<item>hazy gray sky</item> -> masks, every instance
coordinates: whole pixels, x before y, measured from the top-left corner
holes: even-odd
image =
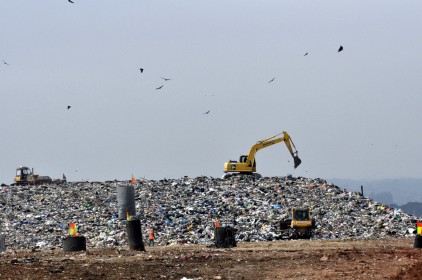
[[[250,147],[258,141],[285,130],[290,134],[299,152],[303,164],[295,170],[283,143],[264,149],[257,154],[257,171],[266,176],[287,175],[326,178],[377,179],[381,178],[420,177],[422,166],[421,92],[422,80],[422,2],[417,0],[401,1],[279,1],[197,1],[146,1],[74,0],[75,5],[63,0],[36,1],[0,0],[0,58],[10,65],[0,64],[0,140],[0,182],[11,183],[17,166],[26,165],[33,167],[38,174],[60,178],[64,172],[69,180],[128,179],[132,176],[156,179],[203,175],[218,177],[222,175],[224,162],[248,152]],[[159,77],[172,78],[167,83]],[[344,52],[336,52],[341,44]]]

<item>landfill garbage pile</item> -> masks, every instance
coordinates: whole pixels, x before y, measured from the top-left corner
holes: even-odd
[[[137,215],[141,222],[145,240],[148,240],[148,229],[155,228],[155,245],[188,244],[213,244],[214,219],[219,220],[221,226],[231,225],[238,229],[236,237],[238,242],[269,241],[278,239],[277,227],[280,220],[290,217],[291,207],[309,207],[316,222],[313,239],[361,239],[414,236],[416,217],[375,202],[355,192],[349,192],[323,180],[289,176],[281,177],[265,177],[258,179],[248,176],[234,176],[226,179],[205,177],[156,180],[138,180],[135,189],[135,202]],[[78,182],[37,186],[0,186],[0,201],[2,210],[0,214],[1,234],[5,234],[7,249],[25,249],[61,247],[63,238],[68,235],[68,222],[75,222],[78,227],[78,233],[87,237],[87,248],[98,248],[128,245],[126,235],[125,220],[119,220],[116,193],[117,186],[128,182],[108,181],[104,182]]]

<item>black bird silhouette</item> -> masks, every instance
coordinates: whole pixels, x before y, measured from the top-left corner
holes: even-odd
[[[306,56],[308,55],[308,52],[307,52],[303,55]]]
[[[275,79],[275,77],[271,79],[268,83],[270,83],[274,81]]]
[[[209,114],[210,112],[210,110],[208,110],[208,111],[203,114]]]
[[[158,90],[162,88],[164,86],[162,85],[156,88],[156,90]]]
[[[338,48],[338,52],[341,52],[343,50],[343,46],[340,45],[339,50]]]
[[[5,65],[11,65],[9,64],[8,64],[4,59],[3,62]]]
[[[71,107],[72,106],[67,106],[68,111]]]
[[[70,0],[67,1],[73,4],[74,2]]]
[[[161,77],[163,80],[168,81],[172,79]]]
[[[144,69],[142,68],[140,68],[140,72],[143,73]]]

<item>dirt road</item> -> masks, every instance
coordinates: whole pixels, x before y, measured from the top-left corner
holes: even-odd
[[[181,279],[185,277],[189,279],[377,279],[422,279],[422,249],[413,249],[413,238],[409,239],[394,239],[367,241],[288,241],[249,243],[243,243],[232,249],[219,249],[196,245],[157,247],[147,247],[147,252],[132,251],[127,249],[89,249],[85,252],[64,253],[61,248],[45,251],[23,251],[0,253],[0,279],[143,279]]]

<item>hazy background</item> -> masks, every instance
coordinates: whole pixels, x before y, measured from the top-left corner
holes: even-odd
[[[130,179],[131,175],[155,179],[202,175],[220,177],[223,173],[223,164],[230,159],[236,159],[258,141],[285,130],[290,134],[299,152],[303,164],[295,170],[289,154],[283,142],[257,153],[257,171],[265,176],[282,176],[287,174],[315,178],[347,178],[355,180],[376,180],[386,178],[420,178],[422,167],[421,91],[422,79],[422,1],[411,0],[407,1],[248,1],[146,1],[74,0],[75,5],[63,0],[28,1],[20,0],[0,0],[0,60],[4,60],[0,66],[0,182],[11,183],[17,166],[26,165],[35,168],[36,173],[58,179],[65,173],[68,180]],[[172,78],[167,83],[159,77]],[[344,52],[336,52],[341,44]]]

